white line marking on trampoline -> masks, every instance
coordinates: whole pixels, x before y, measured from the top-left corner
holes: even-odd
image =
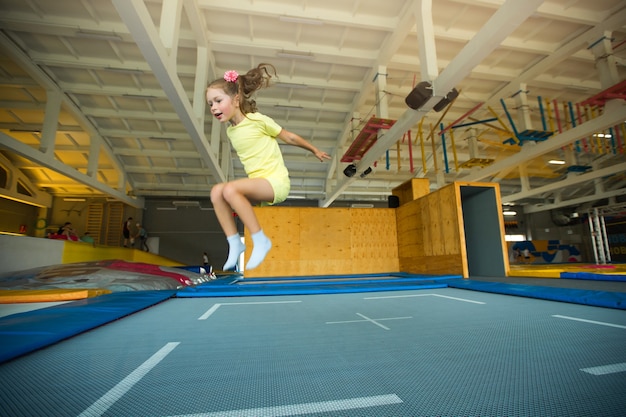
[[[338,400],[317,402],[296,404],[248,409],[181,415],[174,417],[279,417],[330,412],[335,412],[345,410],[349,410],[404,403],[396,394],[354,398]]]
[[[412,319],[412,316],[402,317],[382,318],[376,319],[372,319],[363,315],[359,313],[355,313],[365,320],[357,320],[341,321],[327,322],[324,324],[342,324],[362,322],[370,322],[386,330],[390,330],[389,328],[377,322],[380,321],[397,320],[406,319]]]
[[[214,305],[201,316],[197,320],[206,320],[222,306],[233,305],[250,305],[273,304],[282,304],[297,303],[301,303],[301,301],[284,301],[262,302],[249,302],[227,303],[218,303]]]
[[[386,330],[389,330],[389,328],[377,322],[376,320],[369,318],[362,314],[358,313],[356,313],[357,315],[370,322]]]
[[[199,320],[205,320],[209,318],[221,305],[221,304],[217,303],[219,304],[215,304],[208,310],[202,315],[197,319]]]
[[[477,304],[486,304],[485,302],[481,302],[477,301],[454,297],[437,294],[411,294],[409,295],[398,295],[390,296],[368,297],[364,297],[364,299],[382,299],[399,298],[418,297],[431,296],[449,299],[459,301]]]
[[[552,317],[565,319],[570,320],[583,322],[588,323],[601,325],[611,327],[626,329],[626,326],[609,323],[590,320],[572,317],[559,315],[552,315]]]
[[[581,368],[580,370],[587,373],[595,375],[605,375],[609,374],[622,372],[626,372],[626,363],[619,363],[617,364],[613,364],[601,366],[592,367],[588,368]]]
[[[79,417],[86,417],[101,416],[118,400],[127,392],[152,369],[159,363],[175,348],[181,343],[179,342],[169,342],[151,357],[115,386],[101,397],[88,408],[81,413]]]

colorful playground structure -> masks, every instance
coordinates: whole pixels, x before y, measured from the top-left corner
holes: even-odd
[[[415,173],[415,161],[413,146],[419,146],[423,173],[428,172],[428,165],[426,147],[429,141],[431,147],[432,167],[436,172],[442,169],[447,174],[453,168],[456,173],[461,168],[483,167],[493,163],[494,159],[471,155],[467,161],[459,161],[454,130],[480,125],[487,128],[475,138],[485,145],[504,149],[516,146],[520,147],[529,142],[542,142],[553,136],[574,128],[601,115],[606,102],[611,99],[626,99],[626,80],[625,80],[579,103],[561,102],[537,96],[537,108],[541,123],[541,129],[526,129],[519,131],[504,99],[499,100],[508,125],[503,119],[491,106],[486,106],[490,117],[479,119],[472,116],[485,106],[484,102],[477,103],[468,111],[446,126],[441,122],[454,104],[456,97],[451,99],[437,122],[426,127],[422,118],[416,132],[408,131],[396,142],[396,150],[397,171],[402,170],[402,148],[406,147],[408,152],[409,172]],[[580,139],[567,147],[576,153],[609,154],[625,154],[626,127],[623,123],[609,128],[604,132],[596,132],[593,136]],[[352,164],[360,160],[374,144],[383,130],[387,130],[394,124],[395,120],[371,116],[363,125],[342,157],[340,161]],[[586,172],[590,166],[571,164],[567,169],[571,172]],[[390,150],[386,151],[385,158],[385,170],[391,170]],[[499,142],[483,138],[489,132],[494,133],[501,138]],[[344,173],[348,176],[354,175],[349,168]],[[440,169],[440,159],[443,164]]]

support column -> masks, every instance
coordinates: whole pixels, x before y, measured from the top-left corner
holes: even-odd
[[[469,130],[468,147],[470,160],[480,158],[480,154],[478,146],[477,129],[475,128],[470,128]]]
[[[602,89],[608,88],[614,85],[620,81],[617,66],[617,62],[613,54],[612,41],[612,32],[608,31],[605,31],[602,37],[594,43],[588,47],[595,57],[596,68],[598,69],[599,76]]]
[[[419,50],[419,55],[421,70],[421,77],[422,81],[427,81],[431,82],[436,79],[439,74],[438,70],[434,30],[432,15],[432,0],[419,0],[416,7],[418,44]]]
[[[518,131],[531,130],[533,129],[531,120],[530,109],[528,102],[527,93],[528,95],[527,85],[524,83],[520,83],[520,90],[514,95],[517,106],[518,124]]]
[[[182,0],[163,0],[160,23],[159,30],[159,34],[165,48],[169,57],[169,64],[171,68],[175,68],[177,60],[177,53],[183,4]]]
[[[522,192],[529,191],[530,189],[530,184],[527,172],[527,167],[525,163],[523,163],[519,165],[519,170],[520,180]]]
[[[54,151],[60,111],[61,109],[62,93],[59,91],[55,91],[47,90],[47,99],[43,125],[42,129],[40,146],[39,150],[49,156],[52,156]]]
[[[87,169],[86,174],[91,177],[96,177],[98,165],[100,150],[100,143],[98,139],[91,136],[90,139],[90,148],[89,152]]]
[[[377,111],[377,116],[381,118],[389,118],[388,104],[388,100],[386,94],[387,66],[379,66],[375,81],[377,101],[376,107]]]
[[[596,67],[598,70],[600,81],[602,89],[606,89],[618,83],[620,79],[617,67],[617,62],[613,53],[612,42],[612,31],[605,31],[602,37],[588,47],[594,55]],[[621,100],[611,100],[606,103],[605,110],[613,108],[613,106],[620,106],[617,103]]]
[[[221,144],[221,138],[222,126],[221,122],[214,118],[211,123],[211,127],[210,146],[212,150],[215,155],[219,155],[219,152]]]
[[[198,47],[196,54],[197,58],[195,81],[194,83],[193,108],[194,114],[202,126],[204,124],[206,105],[206,94],[208,82],[209,60],[207,47]]]

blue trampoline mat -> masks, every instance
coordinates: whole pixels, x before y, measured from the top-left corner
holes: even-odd
[[[591,290],[574,289],[516,284],[459,279],[447,281],[447,285],[452,288],[462,289],[525,297],[595,306],[626,310],[626,293]]]
[[[113,293],[93,298],[89,298],[46,308],[15,314],[0,318],[0,337],[3,341],[0,345],[0,363],[4,362],[58,342],[157,304],[174,296],[175,290],[151,290]]]
[[[202,297],[227,297],[322,294],[414,290],[422,290],[447,287],[564,302],[626,310],[626,293],[549,287],[463,279],[458,275],[442,276],[423,276],[400,273],[345,276],[316,276],[248,279],[242,280],[235,276],[229,276],[194,287],[187,287],[181,290],[164,290],[121,292],[104,295],[37,310],[30,311],[0,318],[0,364],[147,308],[173,297],[181,298]]]

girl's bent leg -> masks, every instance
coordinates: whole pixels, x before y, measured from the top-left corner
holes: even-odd
[[[240,255],[245,249],[245,245],[241,241],[236,226],[235,220],[233,216],[233,210],[228,202],[224,198],[224,193],[225,183],[221,183],[213,187],[211,191],[211,199],[217,219],[226,235],[229,246],[229,253],[226,261],[223,267],[224,271],[234,269]]]
[[[233,210],[229,204],[224,198],[224,188],[227,183],[221,183],[214,186],[211,190],[211,201],[215,211],[216,216],[226,236],[230,236],[238,232],[237,231],[235,221],[233,214]]]
[[[244,179],[235,181],[225,184],[222,195],[229,206],[235,210],[244,224],[251,233],[253,241],[253,251],[246,267],[248,269],[252,269],[258,266],[265,258],[272,246],[270,239],[264,234],[258,221],[250,200],[259,201],[273,201],[274,197],[274,191],[269,181],[259,178],[253,179]]]

